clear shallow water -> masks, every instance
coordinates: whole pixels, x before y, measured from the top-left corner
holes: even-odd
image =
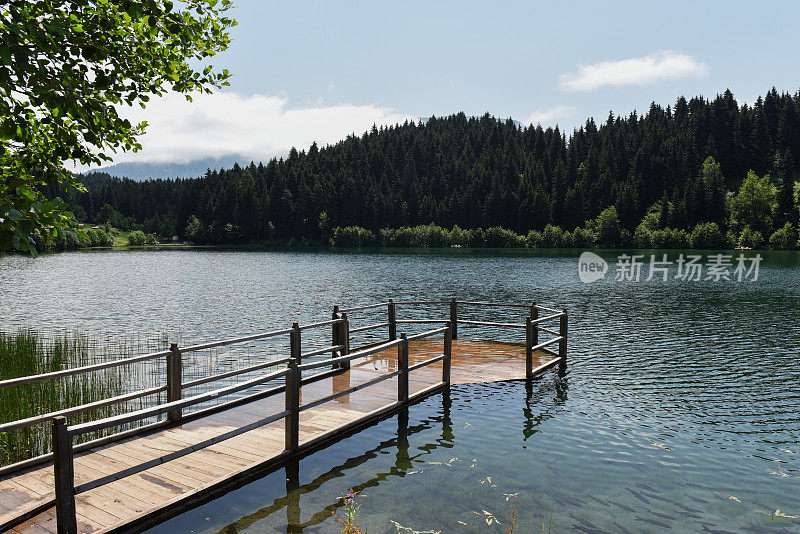
[[[449,298],[530,301],[567,308],[570,313],[570,359],[565,373],[549,375],[528,389],[521,383],[454,387],[449,399],[438,396],[410,408],[408,428],[395,417],[302,461],[299,466],[300,491],[288,492],[283,470],[164,524],[154,531],[215,531],[282,532],[306,523],[305,532],[335,532],[331,514],[342,492],[363,486],[362,513],[370,532],[398,532],[391,520],[417,530],[501,532],[497,524],[487,525],[484,509],[502,521],[508,508],[503,493],[518,493],[520,532],[538,531],[552,513],[553,533],[573,530],[619,532],[800,532],[800,514],[800,325],[800,257],[794,253],[767,253],[757,282],[601,281],[586,286],[577,279],[577,251],[499,253],[463,250],[438,252],[193,251],[72,253],[34,259],[0,257],[0,326],[76,327],[89,332],[167,331],[192,341],[262,330],[328,314],[332,304],[355,304],[393,298]],[[508,318],[489,313],[474,318]]]

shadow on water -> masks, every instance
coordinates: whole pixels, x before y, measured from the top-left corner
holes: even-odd
[[[354,471],[382,455],[393,455],[393,462],[385,468],[371,471],[368,477],[347,488],[358,495],[393,479],[401,479],[414,472],[415,464],[435,451],[455,448],[456,439],[451,414],[453,407],[453,393],[448,389],[440,395],[424,401],[437,413],[422,418],[418,422],[410,423],[410,410],[415,411],[416,407],[405,408],[392,418],[384,421],[378,425],[396,424],[396,431],[393,436],[380,442],[376,445],[329,468],[306,482],[301,482],[301,473],[307,458],[292,462],[283,469],[285,484],[285,494],[275,499],[268,505],[258,509],[216,530],[221,534],[229,534],[258,529],[257,524],[270,517],[272,527],[291,533],[316,532],[318,526],[331,521],[333,515],[341,510],[344,504],[341,498],[328,499],[327,503],[302,503],[303,498],[319,490],[327,483],[346,479]],[[546,412],[537,414],[534,407],[549,398],[554,408],[567,401],[566,368],[562,365],[557,370],[555,381],[535,379],[526,382],[522,423],[524,439],[532,438],[538,431],[538,427],[554,416]],[[277,514],[285,513],[286,521],[282,526],[274,522]],[[425,438],[422,443],[410,444],[414,436]],[[315,455],[326,455],[325,449]],[[437,431],[435,437],[430,435],[430,431]],[[412,479],[409,484],[416,485]]]
[[[555,380],[551,382],[538,380],[525,380],[525,405],[523,409],[523,441],[527,441],[536,434],[543,423],[554,417],[554,413],[546,411],[539,413],[534,413],[534,405],[541,405],[544,398],[549,395],[553,400],[555,409],[566,403],[568,391],[567,374],[567,364],[562,360],[556,369]]]
[[[250,514],[219,530],[220,533],[228,534],[241,531],[250,527],[259,521],[285,509],[287,523],[285,532],[294,533],[302,533],[306,528],[318,525],[331,519],[332,515],[343,506],[342,500],[338,499],[312,513],[307,521],[301,521],[301,497],[318,489],[326,483],[343,477],[351,470],[375,458],[384,451],[394,452],[395,461],[389,470],[377,472],[370,478],[350,488],[356,494],[378,485],[391,477],[403,477],[413,466],[413,460],[436,449],[452,447],[454,437],[450,415],[451,401],[449,392],[443,392],[441,415],[427,418],[414,425],[409,425],[409,409],[405,408],[394,417],[397,423],[397,432],[395,437],[381,442],[376,446],[335,466],[304,484],[300,484],[300,465],[302,460],[292,462],[285,467],[286,495],[275,500],[270,504]],[[415,455],[410,454],[409,438],[433,428],[441,425],[441,432],[437,438],[419,447],[423,451]]]

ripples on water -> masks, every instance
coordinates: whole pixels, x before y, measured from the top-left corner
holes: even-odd
[[[520,532],[539,530],[552,513],[553,531],[626,532],[673,530],[692,532],[800,532],[800,512],[800,364],[797,351],[800,339],[800,261],[796,253],[769,253],[757,282],[598,282],[586,286],[577,279],[577,252],[499,254],[461,250],[452,252],[380,253],[170,251],[59,254],[34,259],[0,257],[0,327],[77,327],[87,332],[178,332],[183,340],[196,341],[263,330],[329,315],[332,305],[413,298],[537,301],[570,311],[570,361],[565,375],[552,374],[527,391],[524,383],[454,387],[449,403],[438,396],[411,408],[407,432],[395,417],[300,463],[300,491],[287,494],[282,471],[165,524],[156,530],[245,531],[286,531],[288,522],[308,525],[304,532],[333,532],[329,517],[338,496],[351,487],[364,486],[363,510],[370,532],[397,532],[391,520],[418,530],[500,531],[497,525],[487,526],[484,510],[503,520],[508,506],[502,493],[518,493]],[[474,318],[509,319],[497,309]]]

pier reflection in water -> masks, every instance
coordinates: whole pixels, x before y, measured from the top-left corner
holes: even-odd
[[[463,431],[467,434],[472,424],[462,423],[462,429],[454,429],[453,412],[470,413],[470,396],[481,402],[498,393],[497,388],[470,390],[470,386],[454,386],[453,390],[430,398],[328,448],[287,466],[279,471],[155,528],[152,532],[174,532],[175,526],[197,532],[336,532],[338,524],[332,514],[342,515],[342,494],[351,491],[358,495],[357,501],[362,505],[361,518],[371,532],[397,532],[401,521],[406,522],[409,515],[392,513],[399,506],[417,508],[414,529],[452,530],[465,529],[464,510],[454,515],[452,503],[437,511],[427,505],[427,496],[431,491],[463,501],[465,486],[454,480],[453,487],[428,487],[425,479],[432,469],[440,469],[445,477],[472,478],[475,486],[492,490],[499,503],[477,502],[474,506],[495,509],[494,517],[503,521],[507,505],[503,493],[509,492],[495,484],[480,483],[486,478],[476,464],[483,461],[476,458],[454,456],[458,449],[457,436]],[[534,438],[539,426],[551,418],[545,410],[555,408],[566,399],[565,368],[541,380],[496,384],[501,389],[515,389],[517,432],[523,442]],[[486,528],[485,518],[479,521]]]

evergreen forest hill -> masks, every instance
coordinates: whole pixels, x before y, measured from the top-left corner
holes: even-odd
[[[710,248],[739,246],[798,248],[798,178],[800,162],[800,94],[778,93],[774,88],[751,104],[739,104],[729,90],[712,98],[679,98],[671,107],[652,104],[645,114],[610,115],[600,124],[591,119],[568,135],[557,128],[525,127],[489,116],[467,117],[464,113],[378,128],[322,148],[313,143],[307,150],[292,149],[287,157],[228,169],[209,170],[199,178],[136,181],[92,174],[85,192],[68,199],[79,220],[150,233],[167,240],[175,236],[198,244],[329,243],[341,246],[594,246],[685,247]]]

